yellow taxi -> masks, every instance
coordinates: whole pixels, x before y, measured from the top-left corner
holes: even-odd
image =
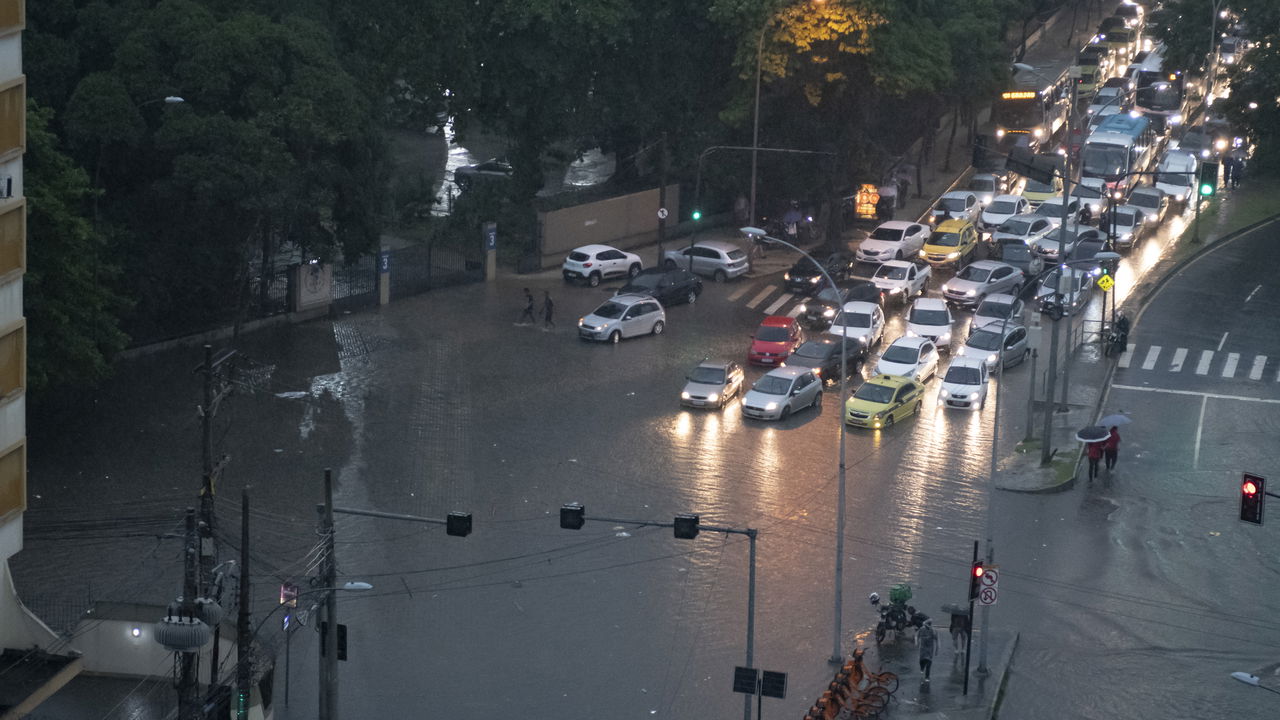
[[[979,235],[974,225],[970,221],[954,219],[944,221],[931,233],[920,252],[920,258],[932,266],[941,266],[953,264],[958,266],[973,259],[979,239]]]
[[[1055,173],[1051,183],[1044,183],[1033,179],[1027,178],[1021,195],[1027,200],[1033,210],[1046,200],[1062,194],[1063,185],[1061,177]]]
[[[924,385],[909,377],[883,374],[867,379],[845,403],[845,421],[847,425],[877,429],[891,427],[895,422],[920,412],[923,403]]]

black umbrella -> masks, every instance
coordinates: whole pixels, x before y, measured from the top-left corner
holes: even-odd
[[[969,614],[969,610],[968,606],[954,603],[946,603],[941,606],[942,612],[952,615],[962,615],[966,616]]]
[[[1100,426],[1091,426],[1082,429],[1077,432],[1075,437],[1079,441],[1087,443],[1096,442],[1105,440],[1109,437],[1110,433],[1107,428]]]

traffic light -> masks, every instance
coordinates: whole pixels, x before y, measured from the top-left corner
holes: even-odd
[[[1199,175],[1198,192],[1200,196],[1208,197],[1215,194],[1218,184],[1220,163],[1213,161],[1203,161],[1200,166]]]
[[[1242,477],[1241,490],[1240,520],[1259,525],[1263,524],[1263,514],[1265,494],[1265,478],[1247,473]]]
[[[470,534],[472,527],[472,515],[468,513],[453,511],[446,516],[446,531],[447,535],[452,536],[464,537]]]
[[[970,579],[969,596],[970,600],[974,599],[978,597],[982,576],[985,574],[984,561],[975,561],[972,565]]]
[[[571,503],[562,506],[560,510],[560,528],[567,529],[579,530],[583,527],[585,519],[584,516],[585,510],[584,506],[578,503]]]
[[[699,532],[699,515],[677,515],[674,520],[674,536],[678,539],[695,539]]]
[[[702,215],[701,211],[697,209],[694,209],[691,214],[692,220],[697,221],[701,220]]]

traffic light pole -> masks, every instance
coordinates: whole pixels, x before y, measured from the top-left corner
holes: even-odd
[[[567,529],[580,529],[583,522],[589,520],[643,527],[658,527],[673,528],[678,539],[692,539],[702,530],[721,533],[746,535],[749,540],[749,573],[747,606],[746,667],[753,668],[755,617],[755,601],[758,530],[753,528],[736,528],[706,525],[702,525],[696,515],[678,515],[675,522],[658,522],[632,519],[586,516],[584,507],[577,503],[561,506],[561,527]],[[752,720],[751,695],[744,695],[744,720]],[[574,516],[578,522],[571,524],[566,522],[566,513]]]
[[[968,600],[969,620],[969,630],[966,639],[963,690],[963,694],[967,696],[970,672],[970,661],[974,624],[974,595],[972,586],[973,582],[973,568],[978,564],[979,550],[979,542],[975,540],[973,544],[973,554],[970,569]],[[985,637],[988,632],[986,622],[987,618],[984,613],[984,624],[982,630]]]

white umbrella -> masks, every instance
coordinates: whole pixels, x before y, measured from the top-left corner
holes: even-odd
[[[1121,414],[1113,414],[1102,418],[1098,421],[1098,425],[1105,427],[1119,426],[1123,426],[1131,423],[1133,421],[1128,416]]]

